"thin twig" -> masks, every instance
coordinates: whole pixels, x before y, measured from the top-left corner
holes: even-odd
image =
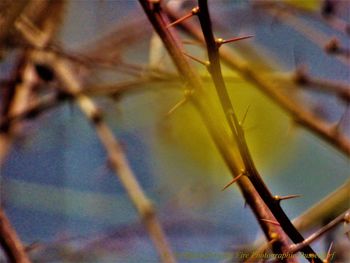
[[[103,116],[93,101],[87,96],[82,93],[81,83],[70,68],[71,66],[67,60],[59,57],[54,53],[50,52],[34,50],[31,57],[36,63],[47,66],[54,71],[55,75],[62,84],[63,88],[62,92],[66,93],[74,98],[82,111],[90,121],[95,128],[97,134],[101,142],[106,149],[111,167],[121,182],[138,213],[142,221],[146,227],[163,263],[164,262],[171,263],[176,262],[174,255],[170,248],[160,223],[157,217],[155,208],[144,192],[141,186],[138,182],[129,164],[120,144],[109,127],[103,120]],[[35,41],[37,32],[41,33],[38,28],[22,27],[18,27],[21,33],[31,45],[40,48]]]
[[[0,243],[7,257],[9,262],[14,263],[30,263],[30,260],[21,241],[17,235],[16,231],[12,227],[10,222],[2,208],[0,208]]]
[[[302,242],[298,244],[292,244],[289,250],[289,253],[296,253],[306,246],[311,244],[313,242],[318,239],[323,235],[334,228],[338,225],[343,222],[345,222],[349,223],[350,221],[350,209],[337,217],[327,224],[311,235]]]
[[[100,140],[107,152],[109,161],[115,174],[120,180],[128,195],[136,209],[141,219],[148,231],[150,236],[154,243],[162,262],[176,262],[156,214],[155,208],[150,200],[146,195],[137,180],[128,162],[120,144],[110,129],[104,121],[102,114],[91,99],[85,95],[81,93],[82,88],[81,85],[70,68],[69,63],[51,53],[44,53],[38,52],[34,59],[49,66],[54,70],[64,89],[63,91],[74,97],[81,110],[86,116],[94,127]]]

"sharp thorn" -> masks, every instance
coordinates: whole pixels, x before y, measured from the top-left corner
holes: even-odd
[[[271,220],[267,219],[260,219],[260,220],[274,225],[279,226],[281,225],[276,221]]]
[[[278,195],[274,196],[274,199],[278,201],[286,200],[296,198],[301,197],[301,195],[297,194],[293,195],[279,196]]]
[[[240,173],[239,175],[235,177],[227,184],[223,187],[222,191],[226,190],[227,188],[239,180],[244,174],[245,173]]]
[[[207,67],[211,64],[207,61],[204,61],[190,55],[186,53],[183,53],[184,55],[197,62]]]
[[[323,261],[325,262],[323,263],[330,263],[331,255],[332,255],[331,251],[333,246],[333,242],[332,241],[327,252],[327,256],[326,257]]]
[[[250,108],[250,105],[248,105],[248,106],[241,121],[238,123],[242,126],[243,126],[247,116],[248,112]]]
[[[219,47],[224,44],[238,41],[254,37],[251,35],[249,36],[245,36],[232,38],[224,40],[225,39],[220,38],[216,39],[216,42],[218,46]]]
[[[179,108],[187,102],[188,99],[189,98],[185,97],[183,98],[178,102],[167,112],[165,116],[168,117],[172,114]]]
[[[189,18],[193,16],[193,13],[192,12],[182,17],[167,25],[166,28],[169,28],[180,23]]]
[[[193,16],[198,14],[199,10],[199,7],[196,7],[192,9],[191,12],[178,19],[171,23],[166,26],[166,28],[169,28],[182,22]]]

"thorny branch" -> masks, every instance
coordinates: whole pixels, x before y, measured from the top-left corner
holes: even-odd
[[[241,174],[241,173],[237,171],[237,159],[232,160],[228,149],[222,145],[216,136],[218,131],[211,126],[212,121],[209,113],[205,112],[203,108],[209,108],[213,110],[214,106],[208,104],[210,100],[201,101],[201,96],[204,96],[200,80],[196,74],[186,61],[182,52],[178,45],[179,41],[175,39],[166,27],[165,19],[158,2],[153,4],[146,1],[140,1],[150,21],[163,41],[180,73],[182,74],[193,90],[194,95],[190,96],[192,101],[199,111],[223,157],[233,173],[235,177]],[[291,223],[279,205],[279,200],[276,200],[271,194],[260,178],[256,176],[257,172],[253,170],[249,159],[245,156],[240,156],[247,159],[242,161],[250,167],[246,167],[249,180],[251,180],[258,193],[269,207],[280,224],[283,229],[287,232],[292,240],[297,243],[302,242],[303,238]],[[251,206],[255,203],[253,198],[249,198],[249,196],[256,195],[256,192],[247,191],[247,188],[242,187],[244,177],[238,182],[248,202]],[[258,217],[261,207],[254,206],[253,210]],[[310,247],[305,247],[303,252],[315,254]],[[210,63],[209,68],[213,73],[213,67]],[[316,258],[317,262],[321,262],[320,258]],[[206,107],[201,106],[201,103],[205,103]],[[201,14],[201,5],[199,11]],[[204,28],[208,28],[207,24]],[[238,121],[237,120],[236,125],[237,127]]]
[[[220,56],[227,65],[238,72],[244,79],[253,84],[274,101],[293,118],[294,121],[321,138],[343,153],[347,156],[350,156],[350,140],[347,136],[337,129],[334,128],[334,125],[329,124],[309,111],[304,106],[287,96],[277,89],[275,83],[259,72],[250,64],[226,46],[222,46],[219,51]],[[180,25],[184,30],[198,40],[204,42],[200,29],[192,23],[185,23]],[[167,8],[166,11],[172,18],[176,19],[180,16],[171,9]]]
[[[248,177],[256,189],[259,194],[267,205],[282,228],[285,232],[295,243],[302,242],[303,238],[298,231],[297,231],[279,205],[280,200],[276,200],[272,195],[263,181],[254,164],[245,139],[243,129],[238,121],[228,94],[221,71],[219,52],[219,46],[217,41],[214,37],[208,9],[207,0],[199,0],[199,8],[200,10],[198,15],[201,25],[208,51],[209,61],[210,61],[209,70],[213,78],[222,107],[226,114],[229,125],[230,123],[231,131],[235,137]],[[304,247],[302,252],[315,254],[315,252],[309,247]],[[277,249],[277,252],[283,252],[283,242],[282,247]]]

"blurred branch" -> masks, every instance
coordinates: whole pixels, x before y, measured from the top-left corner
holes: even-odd
[[[9,1],[4,0],[0,5],[0,50],[6,41],[10,33],[14,23],[28,4],[31,1],[23,0],[13,1],[9,0]]]
[[[81,90],[81,85],[74,75],[69,69],[69,65],[65,61],[55,57],[48,56],[47,58],[41,61],[53,68],[65,89],[66,92],[74,97],[82,111],[90,121],[95,128],[98,136],[101,142],[104,146],[107,152],[111,167],[120,180],[130,198],[139,214],[142,221],[145,225],[156,247],[162,262],[175,262],[175,259],[169,246],[156,214],[155,208],[142,189],[135,176],[118,141],[115,137],[110,129],[104,121],[102,114],[91,99],[85,95],[79,93]]]
[[[293,15],[303,15],[313,19],[315,19],[326,24],[335,30],[347,35],[350,35],[350,24],[342,19],[336,16],[335,10],[336,8],[335,6],[337,1],[324,0],[322,4],[321,12],[312,11],[300,8],[298,5],[293,5],[285,1],[281,2],[270,0],[258,1],[260,0],[254,0],[252,5],[261,8],[269,8],[291,13]]]
[[[329,124],[316,116],[290,97],[277,90],[275,82],[266,78],[261,72],[256,70],[253,66],[235,53],[228,46],[222,46],[219,52],[222,59],[228,66],[237,71],[242,77],[256,86],[269,97],[272,99],[294,119],[294,121],[320,137],[347,156],[350,156],[350,140],[341,131],[334,129],[333,125]],[[181,25],[184,30],[198,40],[203,42],[204,40],[200,30],[197,26],[191,23],[183,23]],[[178,14],[170,9],[166,9],[166,12],[175,19],[181,16],[177,15]]]
[[[333,41],[332,38],[323,33],[301,19],[292,13],[285,9],[274,9],[267,6],[261,10],[263,10],[272,17],[276,17],[292,28],[297,32],[303,35],[307,39],[313,42],[317,46],[321,49],[325,50],[329,55],[334,55],[337,60],[348,66],[350,65],[350,52],[346,49],[342,47],[337,40],[336,45],[332,45]]]
[[[289,253],[296,253],[301,250],[301,249],[307,245],[309,245],[316,240],[326,233],[334,228],[343,222],[348,223],[346,224],[350,223],[350,209],[349,209],[334,219],[304,240],[304,241],[298,244],[292,244],[290,248]]]
[[[2,208],[0,208],[0,243],[7,257],[9,262],[14,263],[28,263],[31,261],[30,260],[25,251],[24,247],[12,226],[10,222]]]
[[[339,99],[343,100],[346,104],[350,103],[350,85],[347,84],[342,82],[329,80],[327,79],[314,77],[308,74],[305,70],[301,69],[300,69],[295,72],[295,73],[293,77],[294,81],[301,87],[306,89],[315,90],[336,95]]]

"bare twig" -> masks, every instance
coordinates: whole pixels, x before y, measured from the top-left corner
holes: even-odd
[[[304,247],[307,245],[309,245],[316,240],[326,233],[334,228],[338,225],[343,222],[345,222],[349,223],[350,221],[350,209],[337,217],[327,224],[311,235],[302,242],[298,244],[292,244],[289,250],[289,253],[295,253],[299,251]]]
[[[326,51],[329,54],[333,54],[337,60],[348,66],[350,63],[349,56],[349,52],[345,48],[341,47],[338,42],[336,46],[332,44],[332,38],[305,22],[303,20],[287,10],[283,9],[278,9],[276,13],[273,9],[266,8],[262,9],[271,16],[275,16],[291,27],[297,32],[301,34],[306,38],[313,42],[317,46],[321,49]]]
[[[65,60],[58,57],[51,53],[44,53],[38,52],[33,60],[50,66],[54,70],[63,86],[65,92],[72,95],[83,112],[93,125],[100,140],[107,152],[111,167],[121,182],[130,198],[155,245],[162,262],[176,262],[157,217],[155,209],[152,203],[145,194],[138,182],[134,174],[118,141],[113,134],[113,133],[104,121],[102,114],[91,99],[85,95],[81,93],[82,88],[80,83],[70,69],[70,65]]]
[[[306,88],[304,89],[318,90],[322,92],[333,94],[335,95],[346,103],[350,103],[350,85],[349,85],[345,83],[311,76],[306,72],[302,69],[300,69],[295,72],[294,77],[294,81],[301,87]]]
[[[10,263],[28,263],[31,261],[30,260],[25,251],[24,247],[12,226],[10,222],[2,208],[0,208],[0,243]]]

